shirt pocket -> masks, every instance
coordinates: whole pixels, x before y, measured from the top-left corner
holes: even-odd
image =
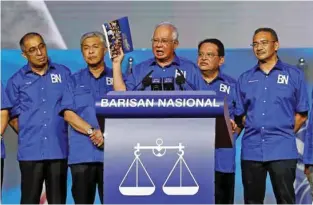
[[[92,106],[93,101],[93,96],[90,89],[88,88],[76,88],[73,92],[74,97],[74,101],[77,108],[81,108],[85,107]]]
[[[276,96],[275,101],[278,102],[288,101],[293,99],[294,95],[293,96],[294,91],[293,87],[289,85],[279,84],[277,84],[275,90],[275,92]]]

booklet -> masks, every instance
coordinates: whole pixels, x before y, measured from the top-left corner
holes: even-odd
[[[132,41],[130,28],[129,24],[128,17],[123,17],[118,19],[102,25],[106,39],[109,54],[110,58],[113,58],[111,57],[119,54],[120,47],[122,47],[124,53],[128,53],[132,51],[133,51],[133,45]]]

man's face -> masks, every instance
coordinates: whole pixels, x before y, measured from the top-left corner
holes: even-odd
[[[103,61],[104,61],[104,56],[107,50],[104,45],[100,38],[96,36],[94,36],[92,37],[86,38],[82,43],[81,47],[83,56],[87,64],[93,66],[97,65]]]
[[[31,37],[27,37],[24,41],[24,47],[22,55],[29,61],[32,66],[36,67],[41,68],[47,65],[48,61],[47,52],[46,46],[42,39],[38,36],[29,36]]]
[[[173,29],[169,26],[163,25],[165,26],[159,26],[154,32],[153,38],[152,41],[152,47],[153,53],[156,59],[160,61],[166,61],[166,60],[171,58],[174,56],[174,52],[178,45],[178,41],[174,41],[173,36],[172,38]]]
[[[198,56],[197,63],[201,71],[213,71],[218,70],[220,66],[224,63],[224,57],[220,57],[218,54],[218,48],[215,44],[211,43],[203,43],[200,48],[198,52]]]
[[[279,46],[279,42],[274,40],[274,39],[270,32],[259,32],[253,37],[253,41],[252,45],[254,53],[258,60],[266,60],[273,56],[274,55],[276,55],[276,51],[278,50]]]

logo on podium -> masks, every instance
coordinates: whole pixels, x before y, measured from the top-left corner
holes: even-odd
[[[152,146],[144,146],[139,143],[133,148],[135,149],[134,154],[135,158],[131,164],[122,181],[119,187],[119,190],[122,195],[129,196],[149,196],[153,194],[156,189],[155,185],[142,161],[140,158],[140,151],[145,150],[151,150],[154,156],[159,157],[164,157],[167,150],[178,150],[178,158],[172,169],[166,179],[162,187],[163,192],[167,195],[193,195],[197,194],[199,190],[199,186],[184,158],[185,150],[184,152],[185,147],[180,142],[178,146],[163,146],[163,140],[160,138],[156,140],[156,145]],[[125,180],[130,172],[130,171],[135,168],[136,177],[136,181],[134,186],[123,186]],[[173,175],[174,169],[179,169],[179,184],[172,186],[167,185],[168,181]],[[184,186],[183,183],[183,172],[182,174],[183,167],[185,167],[193,181],[193,185]],[[144,173],[149,180],[150,184],[149,186],[139,186],[139,179],[143,174]],[[143,169],[143,172],[139,172],[139,168]]]

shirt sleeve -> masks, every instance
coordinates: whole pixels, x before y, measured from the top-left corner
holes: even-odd
[[[313,165],[313,103],[312,106],[310,113],[311,113],[309,119],[308,123],[307,128],[306,134],[304,138],[304,145],[303,162],[304,164],[308,164]]]
[[[228,107],[230,118],[234,120],[235,110],[235,83],[231,84],[230,85],[230,89],[229,93],[227,97],[227,101]]]
[[[19,95],[19,91],[18,86],[13,78],[10,78],[8,81],[6,89],[6,93],[9,101],[10,101],[12,105],[12,109],[10,111],[10,117],[11,119],[17,117],[21,114],[20,102]]]
[[[66,85],[64,90],[62,94],[62,98],[60,102],[60,106],[59,115],[63,116],[65,110],[70,110],[75,111],[74,97],[73,90],[73,80],[70,78],[68,78],[67,85]]]
[[[306,81],[304,75],[304,74],[301,70],[300,73],[298,80],[298,85],[296,91],[296,97],[297,103],[296,108],[296,112],[300,113],[301,112],[307,112],[309,109],[309,103],[307,89]]]
[[[234,115],[239,116],[244,115],[245,113],[244,97],[242,95],[242,77],[240,77],[235,86],[234,95],[233,93],[234,110]]]
[[[12,108],[12,104],[9,99],[7,95],[4,87],[1,81],[1,110],[11,109]]]
[[[193,73],[192,78],[190,83],[192,84],[192,88],[190,89],[195,90],[201,90],[205,87],[204,82],[202,75],[200,71],[200,68],[195,64],[194,63],[191,69],[192,73]],[[189,82],[188,76],[188,72],[187,75],[187,79]],[[189,87],[188,85],[184,85],[184,86],[188,86]]]

